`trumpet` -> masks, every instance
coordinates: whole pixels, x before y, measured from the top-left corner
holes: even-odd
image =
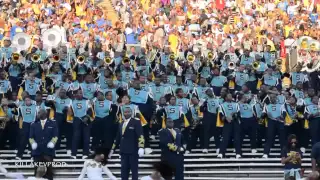
[[[214,56],[212,52],[209,52],[207,56],[208,60],[211,61],[213,60]]]
[[[254,63],[253,61],[252,67],[254,70],[258,70],[260,67],[260,62],[256,61]]]
[[[193,63],[195,59],[195,56],[192,54],[187,56],[187,60],[189,63]]]
[[[231,61],[231,62],[228,63],[228,69],[233,70],[236,68],[236,64],[235,63]]]
[[[38,54],[34,54],[31,56],[31,60],[34,62],[39,62],[40,60],[40,56]]]
[[[109,57],[105,57],[104,60],[105,64],[109,65],[113,63],[113,59],[112,59]]]
[[[174,54],[170,54],[169,59],[172,61],[174,61],[176,58]]]
[[[12,55],[11,56],[13,61],[18,61],[20,57],[20,54],[18,53],[12,53]]]
[[[81,55],[79,55],[76,60],[77,63],[80,64],[84,64],[85,60],[85,56]]]
[[[124,64],[128,62],[130,63],[130,59],[128,57],[124,57],[122,61],[123,65]]]
[[[60,56],[58,54],[54,54],[52,60],[54,62],[59,62],[60,60]]]
[[[282,65],[282,59],[277,59],[275,63],[275,64],[277,67],[281,67]]]

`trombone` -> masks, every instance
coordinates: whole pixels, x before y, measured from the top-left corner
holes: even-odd
[[[254,70],[258,70],[260,67],[260,62],[256,61],[254,61],[252,65],[252,67]]]
[[[176,58],[174,54],[170,54],[169,57],[170,61],[174,61]]]
[[[275,64],[277,67],[281,67],[282,65],[282,59],[277,59],[275,63]]]
[[[232,61],[228,63],[228,69],[233,70],[236,68],[236,64]]]
[[[31,56],[31,60],[36,63],[40,61],[40,55],[36,54],[34,54]]]
[[[81,55],[79,55],[76,60],[77,64],[84,64],[85,62],[85,56]]]
[[[12,53],[11,57],[13,61],[18,61],[20,57],[20,54],[18,53]]]
[[[193,63],[195,59],[195,56],[192,54],[191,54],[187,56],[187,60],[189,63]]]
[[[55,62],[59,62],[60,60],[60,56],[58,54],[54,54],[52,58],[52,61]]]
[[[105,57],[104,60],[105,64],[108,65],[112,64],[113,63],[113,59],[112,59],[109,57]]]
[[[214,58],[214,56],[212,52],[208,52],[207,58],[209,59],[207,60],[211,62]]]

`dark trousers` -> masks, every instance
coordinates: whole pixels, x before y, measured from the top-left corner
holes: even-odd
[[[311,141],[312,145],[313,145],[318,142],[320,141],[320,136],[319,132],[320,128],[320,118],[313,118],[309,120],[309,125],[310,131]]]
[[[187,148],[185,148],[189,151],[192,151],[190,150],[196,147],[198,138],[200,139],[200,145],[202,148],[203,144],[203,136],[202,138],[203,133],[200,133],[203,131],[203,127],[202,124],[201,124],[197,125],[197,126],[190,129],[190,139],[187,145]]]
[[[16,149],[18,148],[19,136],[17,136],[19,128],[18,127],[18,122],[14,120],[10,120],[7,124],[5,131],[6,131],[6,139],[9,140],[9,145],[10,149]]]
[[[220,147],[220,154],[224,155],[228,146],[229,142],[230,142],[231,138],[233,138],[234,144],[234,146],[236,150],[236,154],[241,154],[241,144],[240,140],[241,136],[240,131],[240,126],[239,121],[235,120],[232,120],[229,124],[226,120],[224,123],[224,126],[222,132],[222,141]]]
[[[150,122],[147,122],[149,123],[144,126],[143,127],[143,133],[145,141],[145,148],[149,148],[150,146]]]
[[[98,117],[95,117],[95,119],[92,123],[92,150],[96,150],[98,147],[104,143],[103,138],[104,140],[104,136],[103,135],[105,130],[108,130],[105,127],[105,122],[107,119],[107,117],[102,118]]]
[[[75,117],[73,121],[73,128],[72,147],[72,156],[76,156],[79,145],[79,144],[82,137],[83,143],[83,155],[89,155],[90,132],[91,124],[86,124],[79,118]]]
[[[49,162],[53,162],[53,157],[47,155],[44,155],[40,156],[35,156],[34,159],[35,164],[40,163],[45,164],[47,168],[47,170],[44,176],[42,177],[49,180],[53,180],[53,169],[52,164],[47,163]],[[35,168],[35,175],[36,177],[36,173],[38,166],[33,167]]]
[[[20,88],[19,84],[21,84],[22,80],[22,78],[17,77],[9,76],[9,80],[11,84],[12,90],[14,92],[18,92],[19,88]]]
[[[67,150],[71,150],[72,149],[73,133],[73,123],[71,122],[66,122],[64,127],[65,129],[66,145]]]
[[[214,137],[214,139],[216,148],[219,148],[220,142],[220,140],[221,128],[216,127],[217,115],[209,112],[205,112],[207,113],[204,113],[203,124],[203,141],[204,149],[208,149],[209,147],[210,139],[213,135]]]
[[[257,132],[258,132],[257,135],[257,146],[258,148],[262,148],[263,147],[263,143],[262,140],[265,139],[266,141],[266,131],[267,127],[266,129],[264,122],[263,124],[258,123]]]
[[[286,134],[285,130],[286,130],[283,122],[273,120],[269,119],[268,120],[267,134],[266,141],[264,149],[264,154],[265,154],[269,155],[271,147],[273,146],[276,133],[280,134],[279,135],[279,139],[281,147],[281,150],[284,146],[286,141]]]
[[[258,124],[256,118],[252,117],[253,118],[241,118],[241,125],[240,123],[241,129],[241,142],[243,142],[244,136],[247,135],[249,136],[251,145],[251,149],[256,149],[257,147],[257,132]]]
[[[213,91],[216,96],[220,96],[222,87],[220,87],[212,86]]]
[[[29,137],[30,127],[31,123],[29,123],[23,122],[22,128],[18,131],[21,131],[19,132],[20,136],[20,141],[18,149],[17,157],[18,157],[22,158],[24,151],[28,143]],[[30,150],[30,145],[28,146],[29,148]]]
[[[119,127],[118,129],[119,125],[117,122],[116,123],[113,116],[109,117],[108,117],[106,121],[104,123],[105,130],[103,130],[103,147],[108,148],[106,149],[111,149],[117,134]]]
[[[165,162],[170,165],[173,170],[174,170],[174,174],[175,180],[184,180],[184,158],[183,154],[179,154],[172,156],[167,157],[165,154],[161,154],[161,161],[164,162]]]
[[[61,147],[60,146],[63,133],[64,135],[65,133],[64,134],[65,130],[65,126],[64,128],[65,120],[65,115],[60,113],[55,112],[57,113],[55,113],[55,118],[58,128],[58,139],[55,147],[58,151]]]
[[[257,94],[258,90],[257,89],[257,84],[258,80],[254,81],[248,81],[247,83],[248,87],[250,90],[252,94]]]
[[[138,180],[138,157],[139,159],[138,154],[121,154],[121,180],[129,180],[129,177],[130,171],[131,169],[132,176],[132,180]]]

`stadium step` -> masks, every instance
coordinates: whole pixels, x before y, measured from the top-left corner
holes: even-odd
[[[234,148],[228,148],[226,154],[226,158],[221,159],[217,158],[216,149],[214,144],[212,141],[209,149],[209,153],[204,154],[197,144],[197,149],[193,149],[190,154],[185,154],[184,166],[185,180],[231,180],[235,179],[240,180],[271,180],[283,179],[283,166],[281,163],[280,153],[281,151],[278,139],[276,139],[274,148],[271,149],[270,158],[266,159],[262,159],[263,152],[263,148],[257,148],[258,152],[254,154],[251,152],[249,139],[245,139],[242,147],[242,158],[238,159],[235,159],[235,155]],[[85,160],[81,159],[82,155],[82,149],[78,150],[77,159],[72,159],[67,154],[65,147],[65,138],[62,141],[62,149],[57,151],[55,160],[56,166],[54,169],[56,179],[70,180],[75,179],[80,175],[83,164]],[[18,172],[22,173],[26,176],[32,176],[34,172],[30,153],[24,152],[24,159],[20,160],[15,160],[16,155],[14,150],[0,150],[0,160],[3,166],[8,169],[9,172]],[[153,149],[153,154],[145,155],[139,159],[139,176],[146,176],[152,173],[153,164],[160,161],[161,152],[158,145],[159,141],[157,137],[156,140],[151,140],[150,143]],[[121,167],[119,156],[119,150],[116,150],[116,152],[108,162],[108,167],[119,180]],[[303,157],[303,168],[306,168],[305,174],[310,173],[311,167],[310,149],[309,147]],[[0,179],[4,179],[4,175],[0,174]]]
[[[101,0],[97,2],[99,8],[100,6],[101,8],[104,12],[105,13],[107,14],[107,19],[111,21],[113,26],[115,25],[115,24],[119,19],[119,17],[116,11],[113,2],[112,4],[112,0]]]

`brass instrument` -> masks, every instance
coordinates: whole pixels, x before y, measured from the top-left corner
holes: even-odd
[[[281,67],[282,65],[282,59],[277,59],[275,63],[275,64],[277,67]]]
[[[113,59],[112,59],[109,57],[105,57],[104,60],[105,64],[108,65],[112,64],[113,63]]]
[[[128,62],[130,63],[130,59],[128,57],[124,57],[122,61],[123,65],[124,64]]]
[[[77,64],[84,64],[85,62],[85,56],[81,55],[79,55],[76,60]]]
[[[12,56],[12,61],[18,61],[20,57],[20,54],[18,53],[12,53],[11,58]]]
[[[59,62],[60,60],[60,56],[58,54],[54,54],[52,58],[52,62]]]
[[[260,62],[256,61],[254,61],[252,65],[252,67],[254,70],[258,70],[260,67]]]
[[[228,69],[233,70],[236,68],[236,64],[232,61],[228,63]]]
[[[212,52],[208,52],[207,59],[208,57],[208,61],[212,61],[214,58],[214,56]]]
[[[0,123],[0,129],[5,129],[7,122],[10,120],[8,116],[7,117],[7,113],[8,107],[7,106],[3,106],[3,104],[0,108],[1,108]]]
[[[36,63],[40,61],[40,55],[36,54],[34,54],[31,56],[31,60]]]
[[[169,59],[171,60],[169,61],[174,61],[176,58],[174,54],[170,54]]]
[[[187,60],[189,63],[193,63],[195,59],[195,56],[192,54],[187,56]]]

